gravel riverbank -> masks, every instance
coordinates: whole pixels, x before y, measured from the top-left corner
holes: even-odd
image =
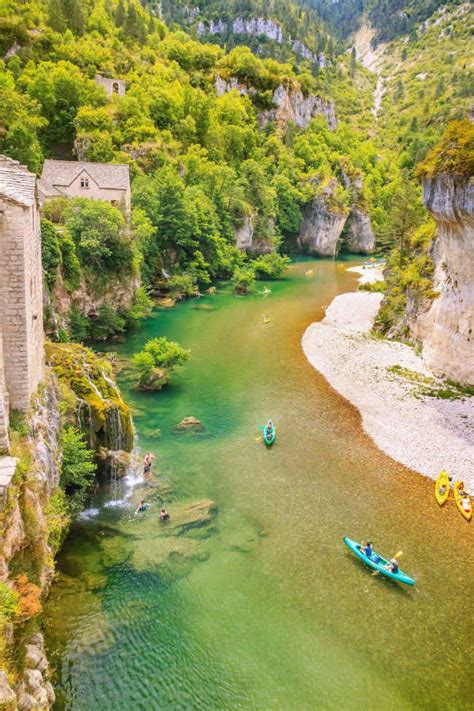
[[[474,493],[474,398],[449,400],[423,395],[421,379],[432,377],[423,360],[412,348],[403,344],[371,337],[370,330],[382,298],[382,294],[359,291],[339,295],[330,304],[322,321],[309,326],[302,338],[303,351],[313,367],[323,374],[332,387],[356,407],[360,412],[364,429],[382,451],[400,463],[434,480],[444,468],[456,479],[462,479],[470,493]],[[350,269],[362,275],[360,281],[376,281],[383,277],[378,267],[355,267]]]

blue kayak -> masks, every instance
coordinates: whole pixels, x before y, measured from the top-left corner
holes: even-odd
[[[374,552],[371,557],[367,557],[361,549],[361,545],[345,536],[342,540],[345,544],[364,564],[373,569],[379,571],[381,575],[391,579],[411,586],[415,585],[415,581],[400,570],[396,573],[393,572],[385,567],[389,565],[389,560],[386,559]]]

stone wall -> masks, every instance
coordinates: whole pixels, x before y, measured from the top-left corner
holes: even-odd
[[[29,208],[0,197],[0,253],[3,257],[0,261],[0,315],[2,323],[4,375],[10,406],[24,411],[28,410],[31,398],[44,374],[41,245],[39,211],[36,203]]]

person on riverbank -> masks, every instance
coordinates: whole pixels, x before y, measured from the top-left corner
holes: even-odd
[[[139,514],[140,513],[144,513],[149,507],[151,505],[144,501],[146,500],[141,500],[136,510],[135,511],[135,515]]]
[[[148,452],[145,456],[143,462],[143,473],[145,478],[147,479],[151,478],[151,470],[154,458],[156,457],[150,452]]]
[[[169,520],[170,516],[168,512],[167,512],[165,508],[162,508],[160,512],[160,519],[161,521],[165,521]]]

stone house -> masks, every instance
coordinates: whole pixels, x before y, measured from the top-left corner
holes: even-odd
[[[119,165],[100,163],[75,161],[45,160],[39,186],[40,197],[42,202],[52,197],[85,197],[106,201],[115,206],[122,208],[127,218],[129,217],[131,208],[131,198],[129,166],[125,164]]]
[[[9,410],[13,408],[26,412],[29,408],[32,396],[43,378],[44,368],[43,302],[40,215],[35,175],[17,162],[0,154],[0,450],[8,449],[8,428]]]
[[[110,99],[113,95],[117,95],[121,97],[125,96],[126,92],[126,81],[121,79],[104,77],[98,73],[95,77],[95,82],[104,88]]]

